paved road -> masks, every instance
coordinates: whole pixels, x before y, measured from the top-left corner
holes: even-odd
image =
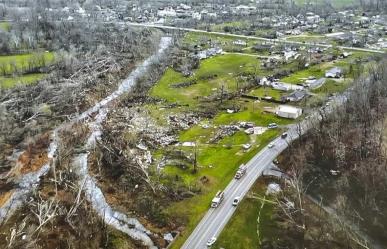
[[[224,191],[225,193],[225,198],[218,208],[211,208],[202,219],[201,221],[182,247],[185,249],[199,249],[207,248],[206,245],[207,240],[214,236],[218,238],[218,236],[233,214],[236,208],[232,206],[232,204],[234,197],[239,196],[244,197],[257,179],[261,176],[264,170],[270,166],[272,162],[288,145],[291,140],[291,136],[295,138],[298,136],[295,128],[292,128],[288,139],[284,139],[278,138],[274,140],[275,146],[271,149],[267,147],[262,150],[252,159],[247,164],[247,173],[239,180],[233,179]]]
[[[262,175],[263,171],[271,166],[273,160],[283,151],[287,148],[290,143],[308,131],[312,127],[316,125],[322,118],[319,113],[316,112],[309,116],[309,118],[296,125],[289,126],[288,135],[287,139],[277,138],[272,142],[276,145],[272,148],[266,147],[247,163],[247,173],[239,180],[233,179],[224,191],[225,195],[225,198],[218,208],[210,208],[182,247],[184,249],[202,249],[207,248],[206,244],[208,240],[213,237],[218,237],[221,232],[230,219],[236,209],[232,204],[234,197],[239,196],[244,197],[257,179]],[[339,105],[344,102],[346,98],[344,96],[340,96],[330,102],[333,104],[323,108],[324,112],[330,113],[335,105]]]
[[[284,43],[289,44],[304,45],[317,47],[328,48],[332,47],[332,45],[315,43],[302,42],[292,41],[280,39],[270,39],[259,37],[233,34],[221,32],[212,32],[201,30],[189,28],[176,27],[172,26],[167,26],[154,24],[142,23],[137,23],[127,22],[123,23],[130,26],[145,27],[162,29],[169,30],[176,30],[188,32],[192,32],[219,35],[233,37],[243,39],[247,39],[263,41],[275,43]],[[386,53],[385,51],[372,49],[361,48],[342,46],[337,46],[337,48],[345,50],[357,51],[383,54]]]

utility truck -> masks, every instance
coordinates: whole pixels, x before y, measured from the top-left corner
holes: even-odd
[[[213,199],[211,205],[212,208],[217,208],[223,200],[224,198],[224,192],[219,190],[216,195]]]
[[[240,179],[246,172],[246,167],[247,169],[246,165],[242,164],[238,169],[235,175],[235,179]]]

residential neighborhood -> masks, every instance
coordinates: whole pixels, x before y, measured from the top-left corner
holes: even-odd
[[[387,198],[386,112],[387,84],[387,2],[378,0],[201,0],[70,0],[0,0],[0,249],[51,248],[98,249],[266,249],[387,248]]]

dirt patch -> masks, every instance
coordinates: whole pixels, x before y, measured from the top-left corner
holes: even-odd
[[[36,139],[34,143],[30,143],[25,150],[19,157],[17,161],[16,166],[11,170],[10,175],[11,177],[15,177],[37,171],[43,167],[43,166],[49,162],[47,151],[50,142],[50,138],[49,134],[46,134]]]
[[[26,151],[20,156],[18,160],[18,164],[20,164],[20,168],[19,171],[21,174],[25,174],[38,171],[40,168],[48,162],[48,159],[47,152],[43,152],[38,154],[39,155],[32,155],[30,154]]]
[[[3,207],[12,195],[14,191],[15,190],[10,190],[10,191],[3,193],[0,194],[0,207]]]

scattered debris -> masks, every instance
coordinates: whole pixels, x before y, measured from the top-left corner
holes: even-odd
[[[254,128],[249,128],[245,130],[245,133],[249,135],[260,135],[264,133],[268,128],[264,127],[252,127]]]
[[[281,193],[281,188],[279,184],[275,183],[270,183],[267,188],[266,195],[270,195],[279,193],[280,191]]]
[[[243,144],[242,146],[244,150],[249,150],[250,149],[252,145],[250,144]]]
[[[170,126],[170,127],[181,130],[181,129],[185,130],[189,128],[194,125],[198,124],[200,122],[201,118],[196,114],[181,114],[179,115],[172,115],[168,117],[168,123]]]
[[[181,145],[184,147],[195,147],[196,145],[196,143],[194,142],[183,142]]]
[[[234,135],[234,134],[240,130],[240,129],[238,126],[234,125],[223,125],[225,126],[220,126],[214,137],[209,140],[209,143],[216,143],[225,137]]]

